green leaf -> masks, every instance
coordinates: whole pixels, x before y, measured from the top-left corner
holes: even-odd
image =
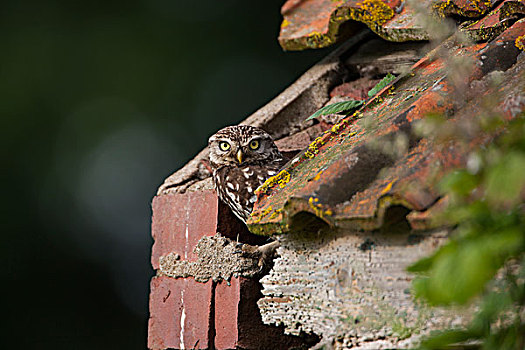
[[[385,87],[391,83],[392,81],[396,79],[396,76],[392,75],[393,74],[388,73],[385,77],[368,92],[368,96],[371,97],[373,97],[375,95]]]
[[[408,272],[417,273],[422,273],[427,271],[431,268],[435,258],[433,254],[432,256],[423,258],[414,263],[408,267],[407,266],[407,270]]]
[[[445,176],[440,182],[440,187],[442,191],[447,192],[452,192],[455,194],[462,196],[466,196],[470,194],[472,190],[478,186],[479,181],[476,176],[471,174],[465,170],[461,170],[457,171],[454,171]]]
[[[460,240],[460,242],[452,241],[440,248],[433,257],[430,268],[428,277],[419,278],[415,280],[413,285],[417,297],[423,297],[432,304],[448,304],[455,303],[464,304],[484,289],[485,285],[502,265],[506,259],[516,254],[522,246],[524,238],[519,228],[515,228],[502,231],[487,232],[480,236]],[[421,265],[428,265],[427,261]]]
[[[485,183],[486,189],[486,194],[489,201],[493,204],[497,205],[501,203],[515,205],[521,202],[521,196],[522,192],[525,187],[525,154],[521,152],[512,152],[506,155],[505,155],[491,168],[488,171]]]
[[[479,310],[475,315],[471,322],[469,328],[474,331],[480,334],[486,333],[491,333],[490,324],[496,321],[500,317],[502,312],[507,312],[509,308],[513,306],[513,300],[507,287],[501,288],[499,289],[507,289],[500,291],[491,291],[484,296],[480,304]]]
[[[361,106],[365,102],[361,100],[351,100],[347,101],[339,102],[323,107],[307,118],[306,121],[313,119],[322,115],[334,114],[339,113],[347,112],[355,109]]]
[[[525,325],[517,323],[515,323],[507,327],[503,327],[492,332],[488,334],[487,338],[483,345],[483,349],[522,349],[525,341]]]
[[[454,344],[467,341],[474,338],[477,338],[478,335],[471,332],[467,330],[449,330],[445,331],[437,332],[433,334],[427,339],[423,341],[420,348],[423,349],[444,349],[448,346]]]

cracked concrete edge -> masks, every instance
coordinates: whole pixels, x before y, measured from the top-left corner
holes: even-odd
[[[260,127],[266,130],[276,140],[302,130],[311,125],[312,121],[304,124],[304,119],[324,105],[330,98],[329,93],[331,88],[340,82],[346,71],[343,55],[362,42],[373,35],[370,30],[364,29],[342,44],[326,57],[312,67],[287,88],[272,100],[240,123]],[[167,178],[157,191],[157,195],[172,193],[183,193],[189,190],[199,190],[203,188],[209,188],[209,183],[206,181],[210,174],[205,165],[208,155],[207,146],[185,165]]]

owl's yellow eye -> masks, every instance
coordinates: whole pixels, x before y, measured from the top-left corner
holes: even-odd
[[[260,144],[258,140],[252,140],[249,145],[249,147],[253,150],[255,150],[259,148]]]
[[[225,141],[223,141],[219,143],[219,146],[220,150],[224,151],[228,151],[230,148],[231,147],[229,143]]]

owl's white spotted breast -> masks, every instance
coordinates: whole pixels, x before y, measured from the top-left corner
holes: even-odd
[[[222,167],[214,172],[214,178],[219,198],[226,203],[241,220],[246,221],[252,211],[254,203],[256,199],[254,192],[271,174],[275,175],[280,167],[281,162],[275,162],[275,163],[263,165],[248,165],[237,167]]]

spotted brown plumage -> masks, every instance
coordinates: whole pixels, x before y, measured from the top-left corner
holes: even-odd
[[[225,127],[209,138],[210,162],[213,172],[213,177],[216,190],[220,199],[229,206],[233,213],[245,223],[249,216],[256,198],[255,191],[268,178],[276,174],[283,165],[285,161],[269,134],[259,128],[246,125]]]

